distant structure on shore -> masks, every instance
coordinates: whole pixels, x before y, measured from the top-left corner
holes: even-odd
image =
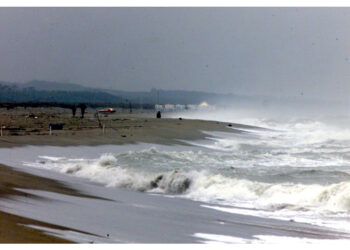
[[[196,110],[211,110],[215,109],[215,106],[210,105],[206,102],[205,101],[199,104],[185,104],[187,105],[179,104],[155,104],[155,110],[158,111],[162,111],[167,112],[173,111]]]

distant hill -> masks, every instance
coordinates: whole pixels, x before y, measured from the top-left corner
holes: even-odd
[[[93,91],[93,89],[79,85],[80,84],[71,83],[59,82],[47,81],[33,80],[22,85],[22,87],[26,88],[31,87],[35,88],[37,90],[41,90],[50,91],[54,90],[59,91]]]
[[[204,101],[214,103],[216,103],[218,99],[222,100],[225,96],[221,94],[210,93],[195,91],[169,90],[161,90],[153,89],[147,92],[145,91],[137,91],[139,92],[104,89],[92,88],[85,87],[78,84],[70,83],[65,83],[45,81],[34,80],[27,83],[23,84],[23,87],[32,87],[38,90],[43,90],[50,91],[54,90],[65,91],[77,91],[100,92],[105,92],[122,98],[123,102],[142,103],[147,103],[154,104],[159,102],[161,104],[171,103],[184,104],[198,104]],[[233,95],[227,95],[226,94],[226,98],[231,99]]]
[[[165,104],[169,103],[176,104],[199,104],[205,101],[211,105],[224,106],[232,105],[236,107],[239,105],[254,105],[267,107],[271,105],[290,104],[300,103],[305,104],[309,104],[309,102],[320,103],[320,101],[315,101],[308,100],[302,97],[283,97],[261,96],[243,96],[232,94],[221,94],[196,91],[172,90],[152,89],[149,91],[128,91],[94,88],[85,87],[81,85],[73,83],[36,80],[25,83],[0,82],[1,87],[0,90],[0,101],[29,101],[33,100],[38,101],[91,102],[118,103],[159,104]]]
[[[18,90],[32,88],[38,91],[53,91],[75,92],[86,92],[85,94],[87,97],[88,93],[99,93],[100,97],[102,92],[107,94],[106,99],[108,99],[112,96],[118,97],[120,101],[126,103],[130,102],[132,103],[155,104],[157,103],[162,104],[170,103],[177,104],[199,104],[205,101],[212,104],[225,100],[228,101],[238,97],[234,95],[230,94],[227,95],[203,92],[195,91],[171,90],[152,89],[151,91],[137,91],[139,92],[104,89],[86,87],[73,83],[66,83],[38,80],[34,80],[26,83],[16,83],[0,82],[3,86],[16,87]],[[56,92],[55,95],[60,93]],[[74,95],[77,96],[77,93]]]
[[[307,106],[311,106],[319,108],[325,106],[334,106],[339,104],[333,101],[325,101],[314,99],[309,99],[302,96],[277,97],[269,96],[244,96],[232,94],[221,94],[196,91],[171,90],[153,89],[149,91],[140,91],[136,92],[85,87],[78,84],[54,82],[48,81],[34,80],[26,83],[0,82],[0,102],[26,102],[30,101],[39,102],[57,102],[78,103],[83,102],[92,103],[129,104],[127,103],[138,104],[165,104],[169,103],[174,104],[199,104],[205,101],[209,104],[219,107],[234,109],[245,108],[257,109],[258,108],[268,109],[285,106],[292,106],[296,107],[300,110],[304,110]]]
[[[224,100],[231,100],[237,96],[230,94],[226,95],[222,94],[211,93],[196,91],[171,90],[170,90],[154,89],[148,92],[134,92],[114,90],[110,90],[108,92],[121,97],[124,99],[130,100],[133,102],[143,103],[162,104],[172,103],[173,104],[199,104],[205,101],[211,104],[214,104]]]
[[[53,102],[76,103],[82,103],[86,102],[91,103],[121,103],[123,100],[119,97],[105,92],[97,91],[93,92],[89,91],[75,91],[53,90],[38,90],[33,87],[26,87],[15,85],[2,84],[0,81],[0,102]]]

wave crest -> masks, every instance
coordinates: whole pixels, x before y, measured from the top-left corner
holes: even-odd
[[[92,160],[41,157],[46,160],[33,163],[38,167],[48,168],[59,172],[76,176],[88,179],[92,181],[101,183],[109,187],[116,187],[145,192],[159,192],[169,194],[177,194],[188,198],[207,202],[222,203],[233,205],[262,209],[275,210],[281,210],[285,209],[294,210],[313,211],[323,213],[327,213],[350,212],[350,181],[345,181],[330,185],[312,184],[299,184],[283,182],[275,183],[269,183],[258,181],[254,181],[236,176],[225,176],[219,173],[212,173],[210,169],[202,170],[198,169],[189,170],[185,167],[177,170],[166,168],[152,169],[145,167],[141,167],[123,166],[119,165],[119,157],[112,154],[104,154],[100,158]],[[152,150],[148,153],[158,154],[158,151]],[[141,157],[136,153],[135,157]]]

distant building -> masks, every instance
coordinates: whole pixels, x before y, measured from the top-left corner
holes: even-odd
[[[197,110],[198,109],[198,105],[191,104],[187,104],[189,105],[186,105],[188,110]]]
[[[210,105],[206,102],[202,102],[201,104],[189,104],[185,105],[181,104],[163,104],[165,105],[159,104],[155,104],[155,110],[158,111],[173,111],[196,110],[211,110],[215,109],[215,107]]]
[[[210,108],[208,107],[210,107],[208,103],[204,101],[203,103],[202,101],[202,103],[198,105],[198,109],[201,110],[206,110]]]
[[[175,110],[185,110],[185,108],[186,106],[182,104],[176,104],[175,106]]]
[[[173,104],[165,104],[164,106],[164,110],[167,111],[174,111],[175,109],[175,105]]]
[[[163,105],[157,104],[155,104],[155,110],[158,111],[163,111],[164,109]]]

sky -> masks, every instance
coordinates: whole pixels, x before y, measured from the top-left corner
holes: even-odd
[[[198,8],[120,8],[0,8],[0,81],[25,82],[33,79],[77,83],[85,86],[126,90],[148,91],[152,88],[192,90],[221,93],[233,93],[245,95],[298,96],[325,99],[347,99],[350,95],[350,8]]]

